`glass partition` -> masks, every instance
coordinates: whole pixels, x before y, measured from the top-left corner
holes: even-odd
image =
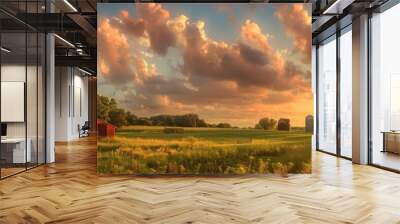
[[[30,162],[31,152],[26,142],[26,136],[27,132],[25,103],[27,70],[26,63],[27,55],[26,40],[26,32],[15,32],[11,33],[2,33],[1,38],[2,53],[1,62],[1,122],[2,126],[1,149],[1,157],[2,163],[1,170],[2,178],[26,170],[26,162]]]
[[[371,60],[372,71],[371,74],[371,119],[371,137],[372,143],[371,162],[376,165],[396,170],[400,170],[400,103],[399,99],[400,93],[400,66],[398,54],[400,51],[399,39],[400,41],[400,34],[396,28],[400,19],[400,5],[397,5],[384,12],[373,16],[371,20],[372,37]]]
[[[318,149],[324,151],[331,153],[336,153],[336,91],[336,79],[337,75],[336,70],[336,36],[333,36],[319,45],[318,50],[318,89],[318,116],[317,120],[318,124]]]
[[[30,159],[27,164],[28,168],[36,166],[38,162],[38,141],[37,136],[38,128],[38,100],[37,102],[38,94],[38,65],[38,47],[37,49],[38,41],[38,34],[30,31],[27,35],[27,50],[28,54],[27,61],[27,73],[26,100],[27,108],[26,106],[27,116],[27,150],[30,151]]]
[[[46,92],[45,90],[46,86],[45,81],[46,81],[45,76],[46,55],[45,48],[46,43],[45,34],[41,33],[38,33],[38,57],[37,72],[38,70],[37,79],[37,153],[38,153],[37,157],[37,161],[39,165],[44,164],[46,160],[45,149],[46,146],[45,141],[45,126],[46,122],[45,119],[45,103],[46,95],[45,97]]]
[[[45,70],[44,68],[46,55],[45,52],[45,35],[37,30],[7,14],[0,12],[0,45],[1,49],[0,66],[0,88],[1,92],[0,103],[1,138],[0,151],[0,177],[1,179],[37,166],[41,164],[45,163]],[[1,2],[0,7],[4,6],[19,13],[29,12],[30,13],[36,13],[42,10],[43,1],[25,2],[20,1],[16,4],[12,2]],[[7,24],[2,22],[7,20]],[[9,25],[14,23],[18,25]]]
[[[342,31],[340,38],[340,98],[340,151],[341,155],[348,158],[352,158],[352,38],[351,25]]]

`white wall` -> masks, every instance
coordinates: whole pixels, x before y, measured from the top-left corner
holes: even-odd
[[[69,114],[68,110],[69,106],[68,101],[69,101],[68,90],[70,82],[70,78],[68,74],[68,67],[56,67],[55,70],[55,114],[54,112],[55,118],[55,141],[67,141],[68,139],[69,126],[68,121]]]
[[[76,73],[76,69],[75,72],[73,83],[74,89],[73,87],[74,93],[73,91],[74,96],[72,96],[72,99],[74,99],[72,111],[71,128],[72,126],[71,135],[75,138],[79,137],[78,126],[78,125],[82,126],[85,122],[86,121],[88,121],[88,78],[86,77],[81,76],[80,72],[77,76]]]
[[[56,128],[55,137],[55,141],[69,141],[79,138],[78,125],[82,126],[86,120],[88,122],[88,78],[77,69],[69,67],[56,67],[56,80],[55,84],[56,88],[55,95],[55,130]]]

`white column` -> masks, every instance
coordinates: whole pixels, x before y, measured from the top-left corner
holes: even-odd
[[[55,45],[54,34],[50,33],[46,35],[46,97],[46,163],[51,163],[55,162],[55,146],[54,142],[55,130]],[[54,6],[50,1],[46,1],[47,12],[54,12]]]
[[[353,96],[352,103],[352,159],[354,163],[361,164],[368,164],[368,15],[362,15],[354,19],[353,18],[352,29],[352,70],[353,75],[352,84],[352,92]]]
[[[46,75],[46,88],[47,86],[46,93],[46,116],[47,114],[46,121],[46,141],[47,145],[46,152],[47,163],[51,163],[55,161],[55,147],[54,143],[55,125],[55,54],[54,50],[55,46],[54,39],[54,34],[47,34],[46,40],[47,50],[46,55],[47,65],[46,70],[47,68]]]

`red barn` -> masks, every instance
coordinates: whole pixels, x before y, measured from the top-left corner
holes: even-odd
[[[97,120],[98,132],[98,136],[101,137],[113,137],[115,136],[116,128],[112,125],[102,120]]]

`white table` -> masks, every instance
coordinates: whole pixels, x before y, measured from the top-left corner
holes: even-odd
[[[18,163],[22,163],[31,162],[31,147],[32,143],[30,138],[28,138],[26,142],[28,143],[25,152],[25,138],[4,138],[6,139],[1,139],[2,148],[3,147],[14,147],[12,148],[13,154],[13,158],[12,162],[18,164]]]

